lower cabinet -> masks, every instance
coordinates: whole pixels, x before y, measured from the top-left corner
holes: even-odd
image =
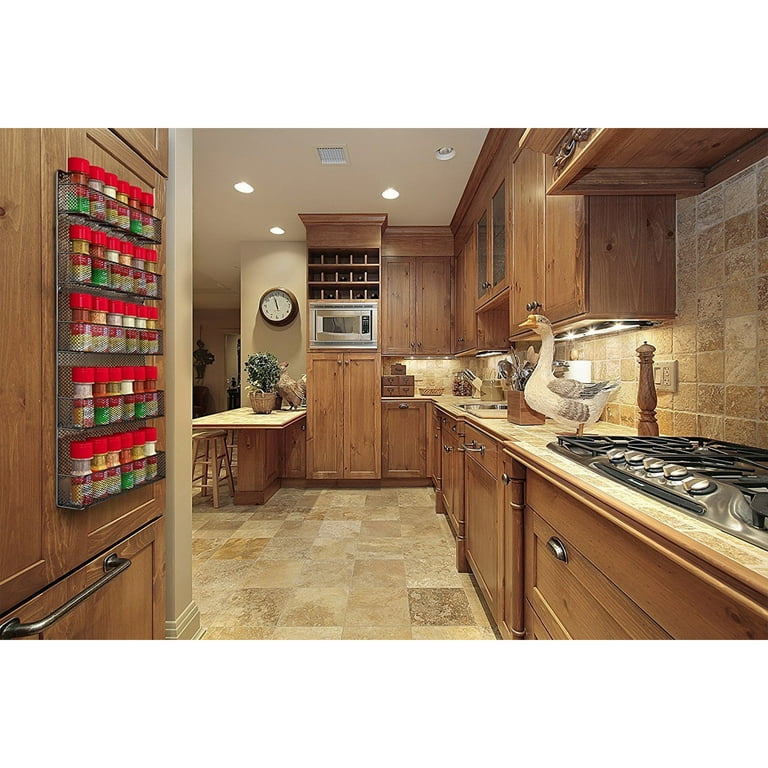
[[[501,501],[502,495],[499,467],[500,454],[497,441],[466,423],[464,443],[466,558],[484,596],[491,613],[498,626],[502,617],[503,553],[501,549],[503,537],[503,526]]]
[[[0,636],[18,632],[20,637],[31,639],[134,640],[163,639],[165,635],[165,570],[164,519],[157,519],[76,570],[71,574],[0,618]]]
[[[464,422],[456,419],[448,414],[441,412],[442,434],[442,481],[439,494],[442,510],[446,515],[450,527],[456,539],[456,567],[459,572],[468,572],[469,568],[466,557],[465,544],[464,485]]]
[[[442,445],[441,441],[442,433],[441,417],[438,408],[431,403],[428,409],[427,424],[427,473],[432,482],[433,487],[437,498],[439,497],[441,484],[442,466]]]
[[[304,478],[306,473],[306,419],[302,419],[289,425],[283,431],[283,459],[282,478]]]
[[[526,626],[528,637],[591,639],[743,639],[768,638],[768,610],[761,596],[751,594],[736,583],[725,583],[703,562],[683,552],[670,552],[661,544],[624,529],[605,514],[533,471],[528,471],[526,480],[525,565]]]
[[[526,624],[524,612],[524,527],[525,505],[525,468],[505,450],[501,457],[502,471],[501,478],[503,485],[502,512],[502,543],[503,573],[501,614],[498,627],[504,639],[524,639]]]
[[[410,400],[392,401],[382,401],[381,411],[382,448],[381,452],[382,478],[388,479],[405,478],[427,478],[427,448],[426,444],[427,426],[427,402]]]

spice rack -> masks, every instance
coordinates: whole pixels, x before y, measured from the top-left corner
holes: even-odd
[[[162,276],[155,271],[157,252],[154,247],[161,244],[162,222],[145,210],[120,203],[119,218],[108,214],[117,212],[116,200],[84,183],[73,183],[71,172],[56,172],[56,341],[57,507],[81,510],[165,478],[166,470],[165,452],[155,450],[155,429],[146,422],[165,417],[165,392],[157,388],[156,366],[150,365],[152,358],[163,354],[163,333],[159,326],[159,304],[162,300]],[[116,467],[111,464],[106,471],[82,469],[89,462],[71,454],[87,441],[101,447],[104,437],[113,445],[122,439],[123,445],[141,444],[147,448],[127,453],[132,459]],[[137,371],[136,379],[122,377],[120,393],[112,387],[108,396],[75,397],[75,371],[108,371]],[[94,247],[91,251],[79,238],[89,236]],[[153,381],[146,382],[146,370],[152,371]]]
[[[380,295],[380,254],[377,248],[354,249],[350,248],[338,249],[309,248],[308,253],[308,270],[307,293],[309,299],[348,300],[365,300],[378,299]]]

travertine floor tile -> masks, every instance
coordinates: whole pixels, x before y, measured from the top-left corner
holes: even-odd
[[[475,623],[465,592],[462,588],[408,588],[408,595],[411,620],[415,626],[444,626],[449,625],[470,626]]]
[[[407,640],[412,639],[412,629],[407,626],[385,627],[381,626],[367,627],[347,626],[343,628],[342,640]]]
[[[401,626],[406,626],[410,627],[411,623],[408,606],[408,598],[406,588],[377,588],[354,590],[350,593],[345,622],[345,626],[384,626],[388,627]]]
[[[351,582],[351,588],[353,593],[365,590],[382,588],[401,589],[405,587],[405,569],[403,561],[398,559],[357,559],[354,565],[354,570]]]
[[[340,626],[344,624],[349,593],[346,587],[298,587],[293,590],[289,601],[278,622],[279,626],[306,627],[316,627],[320,626],[331,627]]]

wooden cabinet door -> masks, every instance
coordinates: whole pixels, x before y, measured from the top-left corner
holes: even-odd
[[[412,257],[390,256],[382,259],[381,341],[382,354],[413,354],[415,350],[414,314],[415,284],[414,264]]]
[[[382,402],[382,478],[423,478],[427,476],[426,453],[427,402],[416,402],[412,401],[390,401]]]
[[[342,384],[344,375],[344,357],[342,353],[325,352],[307,355],[307,477],[317,479],[335,479],[343,476],[344,395]]]
[[[524,148],[513,162],[513,279],[511,303],[511,325],[513,332],[529,313],[525,306],[530,302],[540,302],[543,306],[541,313],[546,314],[548,309],[544,295],[544,269],[545,155]]]
[[[545,277],[543,313],[553,322],[564,320],[587,311],[588,298],[586,280],[588,255],[587,248],[587,221],[589,198],[576,195],[546,197],[545,230],[546,234]],[[552,168],[548,172],[547,186],[552,181]]]
[[[142,157],[165,176],[168,177],[168,128],[113,128],[112,130],[130,146]]]
[[[427,457],[427,472],[432,481],[436,494],[440,494],[442,473],[442,463],[441,418],[439,412],[435,406],[431,404],[430,408],[431,414],[428,418],[428,425],[427,444],[428,448]]]
[[[283,430],[283,466],[281,476],[287,478],[304,478],[306,474],[306,419],[302,419],[291,424]]]
[[[29,635],[27,639],[106,640],[138,640],[161,639],[165,638],[165,568],[164,521],[158,520],[141,529],[17,608],[0,618],[0,626],[15,618],[22,624],[32,624],[48,617],[69,602],[104,579],[103,585],[47,628],[33,635]],[[115,555],[123,561],[120,569],[115,571],[113,578],[107,579],[104,562],[111,555]]]
[[[450,258],[440,258],[420,257],[415,259],[416,279],[415,311],[416,325],[416,333],[415,337],[417,354],[450,354],[452,348],[453,326],[452,320],[451,291],[452,263]]]
[[[454,335],[456,339],[455,352],[462,352],[476,347],[476,323],[474,293],[475,247],[474,241],[470,239],[459,253],[456,266],[456,278],[454,284],[456,315],[456,327]]]
[[[0,487],[2,491],[0,516],[0,612],[42,588],[49,580],[44,542],[45,530],[44,509],[53,503],[53,487],[41,481],[46,450],[56,438],[44,429],[44,416],[53,406],[53,387],[43,383],[52,381],[53,327],[49,308],[53,291],[53,260],[43,268],[40,257],[44,250],[42,242],[41,210],[54,207],[52,199],[42,201],[40,179],[32,170],[40,167],[41,130],[0,129],[0,165],[3,169],[3,182],[0,186],[0,261],[3,266],[3,278],[0,282],[0,309],[2,313],[0,340],[0,364],[3,370],[0,391],[0,436],[2,455],[0,462]],[[23,354],[23,365],[18,363]]]
[[[500,624],[500,561],[499,552],[501,540],[500,499],[498,478],[477,460],[475,454],[467,449],[464,457],[465,483],[465,522],[466,558],[486,599],[489,608],[496,622]]]
[[[343,476],[352,479],[376,479],[381,477],[381,415],[380,406],[381,367],[380,356],[376,353],[350,353],[343,356],[343,397],[344,401],[343,416]],[[331,389],[326,392],[338,392]]]
[[[526,625],[524,611],[524,542],[525,468],[504,452],[502,459],[502,480],[504,485],[502,514],[503,520],[503,594],[501,600],[501,621],[498,628],[506,639],[520,639],[524,637]]]

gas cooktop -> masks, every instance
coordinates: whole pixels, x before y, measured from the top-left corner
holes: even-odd
[[[738,538],[768,551],[768,451],[759,448],[698,437],[577,436],[559,436],[557,442],[548,444],[550,449],[624,485],[662,500]]]

